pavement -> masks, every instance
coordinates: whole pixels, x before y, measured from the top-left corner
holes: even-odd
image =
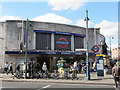
[[[104,75],[104,77],[99,77],[101,76],[98,77],[96,72],[92,72],[91,74],[90,72],[90,80],[86,80],[86,74],[78,74],[79,79],[77,80],[73,79],[75,80],[67,79],[68,80],[64,79],[56,79],[58,80],[54,79],[16,79],[18,78],[13,79],[13,76],[10,74],[7,75],[7,74],[0,73],[0,80],[8,82],[35,82],[50,83],[60,83],[65,84],[63,83],[68,84],[88,84],[103,85],[114,85],[114,80],[112,75],[111,74],[107,75]]]

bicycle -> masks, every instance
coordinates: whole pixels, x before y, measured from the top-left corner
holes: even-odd
[[[36,70],[35,77],[38,79],[43,78],[43,73],[40,71],[37,72]]]
[[[59,78],[60,74],[58,72],[54,72],[52,75],[52,79],[59,79],[60,77]]]
[[[72,80],[74,79],[78,79],[76,80],[80,79],[77,77],[77,70],[73,70],[72,73],[72,78],[71,76]]]
[[[64,72],[63,78],[66,79],[70,78],[69,77],[69,73],[66,69]]]
[[[16,71],[14,75],[13,76],[13,80],[15,77],[19,79],[22,78],[23,78],[23,72],[21,71]]]
[[[49,71],[45,71],[43,74],[43,79],[48,78],[52,77],[51,76],[48,72]]]

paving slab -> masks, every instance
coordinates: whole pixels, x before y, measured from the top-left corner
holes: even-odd
[[[6,75],[8,74],[0,74],[0,78],[2,81],[6,81],[9,82],[7,81],[12,82],[36,82],[51,83],[58,83],[73,84],[89,84],[104,85],[114,85],[114,80],[112,75],[106,75],[103,77],[98,77],[96,73],[91,73],[91,79],[90,80],[86,80],[86,78],[85,74],[78,74],[79,79],[78,80],[74,79],[76,80],[66,79],[68,80],[64,79],[56,79],[58,80],[54,79],[16,79],[18,78],[13,79],[13,76],[10,74]]]

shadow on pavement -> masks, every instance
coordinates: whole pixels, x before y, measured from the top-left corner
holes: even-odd
[[[101,78],[99,79],[91,79],[89,80],[93,81],[96,80],[94,81],[99,80],[103,80]]]

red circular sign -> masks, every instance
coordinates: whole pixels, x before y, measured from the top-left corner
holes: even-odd
[[[95,53],[97,53],[99,51],[99,47],[96,45],[94,45],[91,50]]]

